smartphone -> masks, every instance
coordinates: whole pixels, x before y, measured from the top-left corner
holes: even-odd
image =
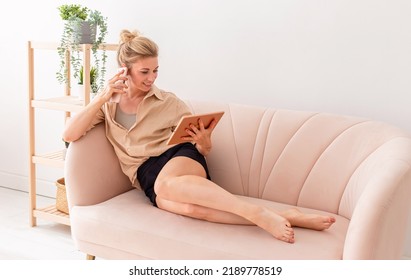
[[[114,93],[110,99],[110,102],[118,103],[120,102],[121,94],[122,93]],[[122,67],[118,69],[118,72],[124,72],[121,75],[121,77],[123,77],[127,76],[127,69],[128,71],[127,67]],[[122,83],[126,82],[122,80],[123,81],[118,81],[120,82],[124,82]]]

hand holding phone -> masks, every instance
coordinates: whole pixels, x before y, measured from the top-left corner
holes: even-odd
[[[118,103],[120,102],[121,94],[122,93],[114,93],[110,99],[110,102]],[[126,77],[127,75],[127,67],[122,67],[118,69],[118,73],[120,72],[124,72],[119,76],[122,77]],[[125,83],[125,81],[124,80],[120,80],[117,82]]]

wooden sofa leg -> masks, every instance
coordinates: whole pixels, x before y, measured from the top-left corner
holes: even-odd
[[[86,259],[89,260],[95,260],[95,256],[87,254]]]

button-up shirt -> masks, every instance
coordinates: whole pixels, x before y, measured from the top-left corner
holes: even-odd
[[[106,136],[113,146],[115,152],[118,157],[122,171],[128,176],[133,186],[140,188],[136,175],[136,171],[141,164],[150,157],[160,155],[172,146],[165,144],[182,116],[188,115],[192,114],[188,106],[180,99],[175,94],[161,90],[153,85],[151,89],[140,103],[137,110],[135,124],[129,129],[125,128],[115,120],[115,115],[118,103],[106,102],[101,108],[90,125],[89,130],[98,124],[104,121],[106,130]]]

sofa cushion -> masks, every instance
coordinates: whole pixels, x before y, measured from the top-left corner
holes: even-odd
[[[296,243],[291,244],[280,241],[256,226],[230,225],[212,223],[169,213],[152,206],[142,191],[134,189],[109,200],[93,206],[74,206],[71,210],[73,236],[79,249],[104,258],[114,258],[118,255],[136,259],[269,259],[342,259],[344,241],[349,222],[346,218],[334,215],[337,220],[335,224],[331,229],[323,231],[316,231],[299,228],[295,228]],[[241,198],[280,210],[290,206],[265,200],[240,196]],[[299,208],[303,212],[329,214],[324,212]],[[137,256],[131,252],[138,252],[142,255]]]

